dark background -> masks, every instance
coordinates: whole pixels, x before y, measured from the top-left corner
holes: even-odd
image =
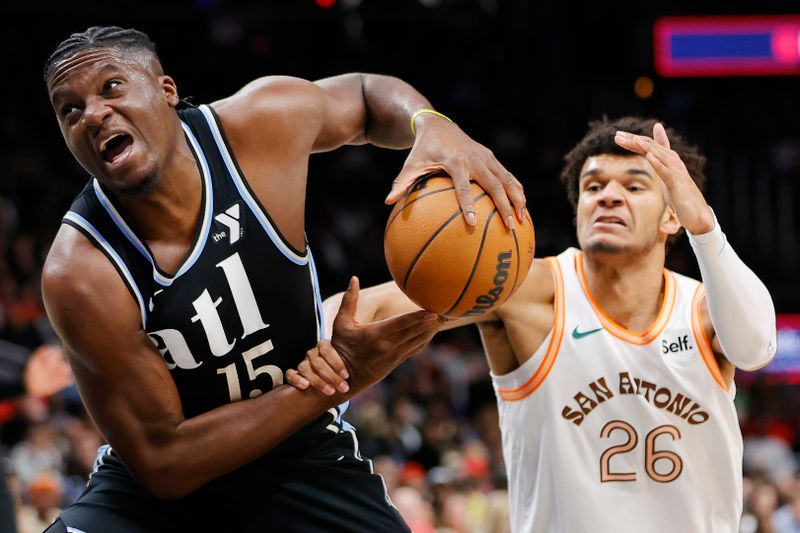
[[[5,1],[0,8],[0,170],[0,338],[33,347],[47,338],[39,282],[42,262],[64,212],[88,178],[64,146],[41,78],[44,62],[61,40],[92,25],[120,25],[145,30],[157,44],[166,72],[174,77],[182,94],[201,104],[225,97],[258,76],[280,74],[315,79],[350,71],[389,73],[410,82],[477,140],[487,145],[524,184],[537,235],[537,257],[555,254],[575,243],[572,209],[558,179],[564,155],[582,136],[589,120],[633,114],[656,117],[681,132],[708,155],[708,200],[736,251],[768,285],[779,313],[800,313],[800,214],[800,81],[797,76],[663,79],[654,72],[652,26],[657,17],[670,15],[789,14],[800,12],[798,1],[640,2],[537,2],[529,0],[340,0],[327,9],[310,0],[284,0],[254,3],[211,0],[168,2],[120,0],[60,3]],[[457,530],[446,510],[477,494],[504,496],[504,471],[493,388],[473,327],[446,332],[382,383],[356,397],[347,417],[357,425],[364,455],[372,458],[407,519],[412,513],[407,498],[416,493],[420,508],[430,507],[430,523],[413,525],[417,532],[434,525]],[[312,157],[307,206],[307,232],[316,260],[324,296],[343,290],[350,275],[358,274],[364,286],[389,280],[382,249],[383,228],[390,209],[382,202],[407,153],[358,146]],[[788,519],[800,528],[800,385],[740,374],[736,404],[745,440],[743,532],[770,531],[769,524]],[[57,472],[60,485],[47,485],[59,507],[68,504],[82,490],[102,436],[87,417],[74,388],[48,401],[0,404],[1,445],[7,445],[22,512],[40,506],[35,497],[45,479],[23,475],[30,449],[44,450],[59,459],[47,467]],[[697,277],[696,263],[685,238],[671,252],[668,265],[680,272]],[[633,82],[643,75],[653,79],[655,90],[650,98],[637,98]]]
[[[590,119],[635,114],[657,117],[683,133],[708,154],[708,199],[736,250],[768,284],[779,312],[800,312],[800,287],[795,278],[800,260],[797,204],[800,169],[800,80],[795,76],[776,77],[663,79],[653,72],[652,23],[663,15],[786,14],[798,9],[797,2],[597,2],[592,4],[486,0],[342,0],[327,10],[311,0],[286,0],[255,3],[208,0],[162,2],[124,1],[110,2],[66,2],[57,7],[34,2],[4,4],[0,20],[3,57],[0,168],[5,169],[0,194],[19,205],[19,231],[32,236],[40,252],[46,247],[64,211],[87,178],[84,171],[74,162],[60,137],[41,77],[42,64],[57,44],[71,33],[95,24],[131,26],[147,32],[156,43],[167,73],[175,78],[182,94],[202,103],[225,97],[259,75],[282,74],[314,79],[349,71],[380,72],[408,80],[478,141],[487,145],[524,184],[537,232],[538,256],[557,253],[574,242],[573,215],[557,179],[564,153],[580,139]],[[382,228],[389,210],[381,203],[406,154],[369,148],[349,148],[313,158],[309,179],[308,234],[318,260],[324,293],[342,290],[350,274],[360,274],[365,285],[389,279],[382,257]],[[678,270],[695,275],[696,270],[684,238],[671,262]],[[650,99],[639,99],[632,88],[639,75],[652,77],[656,88]]]

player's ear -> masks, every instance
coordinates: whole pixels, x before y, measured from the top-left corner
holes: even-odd
[[[667,204],[661,216],[660,225],[660,230],[668,235],[673,235],[679,232],[681,228],[681,225],[674,209],[668,204]]]
[[[176,107],[180,99],[178,95],[177,87],[174,80],[169,76],[163,75],[159,77],[159,81],[162,91],[163,91],[168,103],[172,107]]]

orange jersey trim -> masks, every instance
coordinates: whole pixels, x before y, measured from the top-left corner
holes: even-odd
[[[556,360],[563,338],[565,320],[564,301],[564,285],[562,272],[557,259],[549,256],[546,260],[551,269],[555,285],[554,308],[554,324],[550,341],[543,360],[532,376],[522,386],[512,389],[498,389],[498,393],[504,401],[519,401],[534,393],[544,381],[550,372]]]
[[[650,326],[642,333],[636,333],[621,325],[608,316],[594,299],[590,291],[586,277],[582,252],[578,251],[574,261],[579,280],[585,294],[605,330],[619,339],[635,345],[647,345],[658,337],[670,321],[676,303],[676,284],[673,274],[664,268],[663,272],[665,285],[661,308],[656,318]]]
[[[701,317],[701,303],[705,295],[703,283],[699,283],[694,293],[692,304],[692,308],[691,319],[693,335],[705,363],[712,376],[719,386],[728,394],[728,388],[723,378],[712,347],[703,327]]]

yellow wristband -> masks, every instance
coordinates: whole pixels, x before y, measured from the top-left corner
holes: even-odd
[[[422,114],[429,113],[438,116],[447,120],[453,122],[450,118],[439,112],[433,109],[429,108],[421,108],[413,113],[410,120],[410,124],[412,133],[416,136],[415,124],[415,120],[418,116]]]

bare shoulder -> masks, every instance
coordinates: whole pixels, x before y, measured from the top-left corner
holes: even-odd
[[[552,305],[555,295],[555,285],[552,270],[550,266],[546,260],[537,258],[533,261],[528,275],[517,290],[501,308],[501,310],[512,308],[516,305],[528,305],[533,304],[548,305]],[[501,311],[501,319],[504,312],[505,311]]]
[[[502,323],[502,328],[490,323],[479,325],[485,348],[493,371],[499,374],[507,373],[527,361],[540,347],[553,327],[555,317],[554,312],[555,285],[551,268],[545,259],[535,259],[527,277],[517,291],[495,312]]]
[[[323,96],[320,87],[310,81],[287,76],[266,76],[252,81],[229,97],[213,102],[211,106],[217,114],[225,130],[228,135],[246,134],[250,136],[286,128],[301,132],[314,129],[314,122],[319,122],[323,104]]]
[[[239,113],[245,115],[252,111],[255,105],[257,111],[270,110],[278,112],[284,108],[283,104],[293,104],[308,103],[308,99],[321,98],[321,89],[317,84],[304,79],[288,76],[265,76],[252,81],[247,84],[231,96],[214,102],[210,105],[219,113]]]
[[[68,344],[81,343],[81,339],[87,335],[87,331],[94,331],[100,323],[107,325],[116,322],[134,324],[139,331],[140,313],[127,288],[109,259],[83,235],[71,226],[62,225],[52,245],[42,271],[42,289],[44,301],[49,317],[63,341]]]
[[[79,231],[64,223],[60,228],[50,249],[42,270],[42,287],[46,304],[57,303],[61,301],[80,296],[89,292],[93,275],[102,272],[103,266],[101,259],[105,259],[100,251],[91,244]],[[51,310],[58,312],[60,306]]]

